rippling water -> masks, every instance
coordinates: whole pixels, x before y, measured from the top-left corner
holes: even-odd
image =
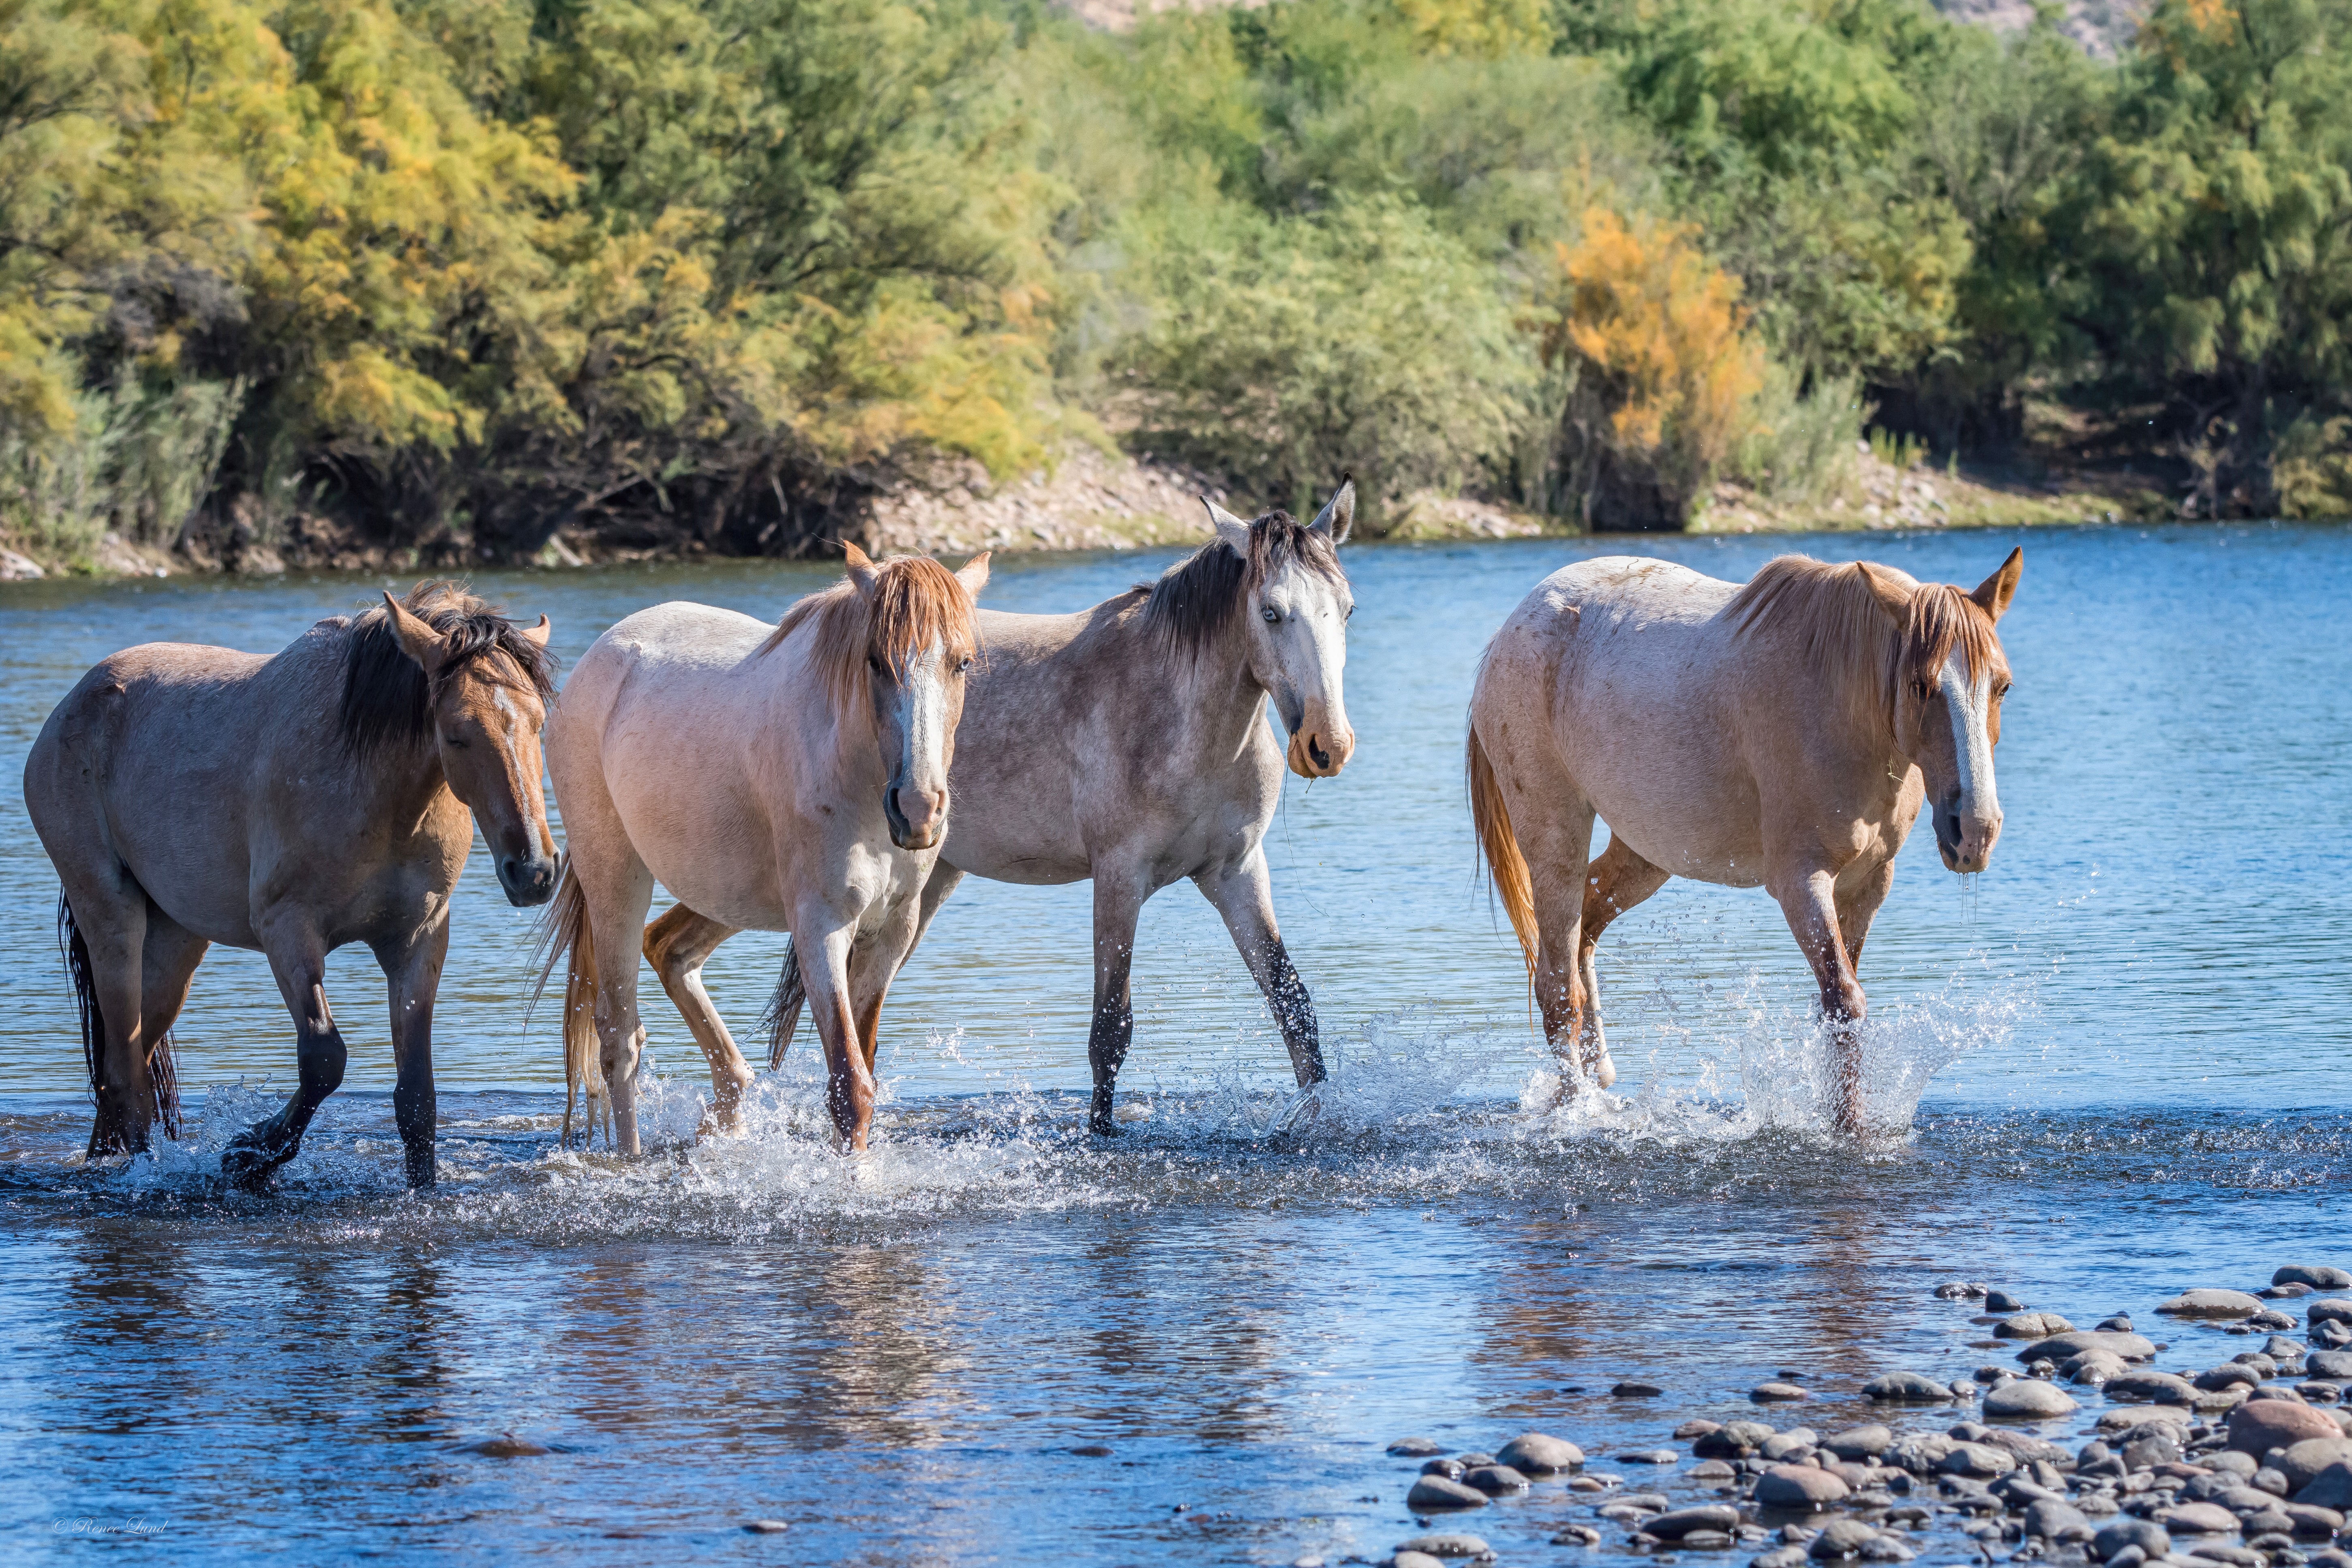
[[[1698,1413],[1725,1418],[1761,1376],[1792,1372],[1822,1395],[1808,1423],[1844,1421],[1864,1377],[1899,1364],[1964,1376],[1982,1329],[1927,1291],[1939,1276],[1987,1277],[2082,1323],[2184,1285],[2261,1283],[2280,1260],[2352,1261],[2335,1204],[2352,1163],[2352,891],[2343,624],[2352,534],[2269,527],[2033,533],[2004,638],[2018,676],[1999,760],[2007,827],[1991,873],[1964,884],[1917,836],[1870,945],[1874,1099],[1915,1135],[1864,1157],[1818,1138],[1806,971],[1768,899],[1677,884],[1612,931],[1601,957],[1620,1097],[1576,1116],[1538,1113],[1543,1067],[1514,949],[1473,882],[1457,756],[1472,662],[1487,634],[1537,578],[1588,547],[1547,543],[1356,550],[1349,696],[1360,751],[1343,778],[1289,791],[1268,846],[1286,939],[1321,1007],[1336,1081],[1310,1108],[1213,914],[1181,886],[1146,910],[1128,1089],[1149,1114],[1109,1148],[1082,1138],[1087,894],[966,882],[895,991],[884,1024],[882,1138],[862,1163],[826,1153],[813,1051],[762,1084],[749,1137],[698,1143],[699,1054],[652,991],[661,1152],[633,1164],[554,1150],[561,1060],[550,1017],[524,1021],[528,921],[469,865],[438,1017],[444,1188],[424,1202],[400,1192],[379,979],[360,953],[330,971],[353,1070],[273,1195],[225,1194],[216,1150],[289,1083],[291,1033],[258,957],[215,952],[179,1030],[190,1138],[128,1168],[82,1169],[79,1058],[50,927],[55,886],[12,786],[0,805],[0,1531],[10,1553],[79,1555],[147,1529],[182,1555],[492,1552],[635,1561],[691,1542],[760,1562],[1290,1562],[1304,1554],[1381,1556],[1412,1531],[1388,1440],[1415,1431],[1468,1449],[1548,1426],[1603,1457]],[[268,650],[374,591],[359,578],[37,586],[0,589],[0,741],[14,773],[49,705],[105,651],[163,637]],[[481,579],[520,613],[549,612],[567,658],[630,608],[682,596],[770,614],[829,574],[806,568],[716,566]],[[1003,608],[1068,609],[1105,597],[1168,557],[1004,562],[986,599]],[[2012,541],[1958,534],[1810,542],[1973,584]],[[1513,1561],[1574,1559],[1548,1534],[1590,1507],[1550,1487],[1469,1521]],[[778,939],[747,934],[712,963],[712,992],[741,1027],[772,985]],[[1676,539],[1643,545],[1723,577],[1746,576],[1774,543]],[[548,1454],[499,1458],[466,1447],[509,1430]],[[2208,1364],[2243,1344],[2200,1328],[2180,1342]],[[1604,1394],[1635,1373],[1669,1390],[1643,1406]]]

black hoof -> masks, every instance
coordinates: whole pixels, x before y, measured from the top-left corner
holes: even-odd
[[[1124,1135],[1124,1128],[1108,1112],[1097,1111],[1090,1115],[1088,1125],[1090,1134],[1098,1138],[1117,1138]]]
[[[225,1149],[222,1157],[222,1173],[236,1186],[249,1190],[260,1190],[268,1186],[278,1169],[291,1159],[295,1151],[275,1152],[262,1140],[249,1132],[238,1136]]]

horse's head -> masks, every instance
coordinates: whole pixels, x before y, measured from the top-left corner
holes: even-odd
[[[1307,779],[1338,775],[1355,747],[1342,697],[1347,624],[1355,604],[1335,551],[1351,529],[1356,498],[1352,480],[1345,478],[1310,525],[1302,530],[1288,514],[1278,511],[1247,523],[1202,498],[1221,540],[1246,563],[1242,617],[1251,674],[1270,697],[1288,739],[1286,760],[1293,772]]]
[[[847,544],[848,581],[865,609],[864,679],[886,774],[883,805],[893,843],[904,850],[936,848],[945,836],[949,806],[949,776],[969,672],[978,653],[975,599],[989,578],[989,555],[981,553],[954,574],[929,557],[897,557],[877,565],[855,543]]]
[[[535,627],[518,627],[469,597],[418,591],[408,605],[384,594],[391,626],[402,649],[425,672],[431,722],[445,777],[453,794],[471,810],[496,858],[498,878],[511,904],[541,905],[552,895],[557,880],[556,855],[545,812],[541,738],[552,666],[544,652],[551,627],[543,615]]]
[[[1938,849],[1948,869],[1966,873],[1984,870],[2003,823],[1995,781],[1994,751],[2000,737],[2001,703],[2011,685],[2011,669],[1994,627],[2012,600],[2021,574],[2021,548],[1971,594],[1946,584],[1920,584],[1906,589],[1887,571],[1856,563],[1903,637],[1894,711],[1897,747],[1922,771]]]

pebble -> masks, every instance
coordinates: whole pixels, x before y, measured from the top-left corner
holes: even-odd
[[[1469,1452],[1456,1456],[1460,1463],[1466,1468],[1494,1464],[1497,1461],[1496,1456],[1479,1452]]]
[[[2266,1342],[2263,1352],[2281,1363],[2300,1360],[2307,1354],[2307,1346],[2285,1335],[2273,1334]]]
[[[1591,1527],[1579,1524],[1570,1524],[1564,1527],[1551,1538],[1551,1543],[1557,1545],[1578,1545],[1589,1547],[1600,1546],[1603,1539],[1602,1532]]]
[[[1644,1532],[1663,1540],[1680,1541],[1694,1531],[1704,1531],[1728,1532],[1738,1528],[1739,1518],[1738,1509],[1723,1504],[1703,1504],[1663,1513],[1648,1521],[1644,1526]]]
[[[2168,1531],[2185,1533],[2225,1534],[2237,1532],[2238,1518],[2226,1509],[2210,1502],[2189,1502],[2178,1505],[2156,1516],[2156,1521]]]
[[[511,1433],[505,1433],[460,1447],[457,1451],[486,1457],[504,1458],[549,1456],[554,1450],[528,1439],[518,1437]]]
[[[2305,1310],[2305,1321],[2315,1326],[2324,1321],[2352,1321],[2352,1299],[2337,1297],[2325,1297],[2310,1300]]]
[[[1491,1496],[1513,1494],[1529,1489],[1531,1483],[1527,1475],[1518,1469],[1507,1465],[1497,1464],[1468,1468],[1461,1478],[1462,1483]]]
[[[1811,1466],[1774,1465],[1759,1479],[1754,1499],[1760,1507],[1808,1510],[1822,1509],[1849,1498],[1852,1489],[1837,1474]]]
[[[2272,1281],[2273,1285],[2298,1283],[2319,1289],[2340,1289],[2352,1288],[2352,1272],[2331,1266],[2289,1265],[2281,1267],[2274,1271]]]
[[[2112,1563],[2117,1553],[2126,1547],[2137,1547],[2147,1560],[2161,1557],[2170,1552],[2170,1538],[2163,1526],[2151,1520],[2126,1517],[2116,1519],[2099,1530],[2092,1541],[2092,1556],[2096,1561]]]
[[[2324,1538],[2331,1537],[2344,1529],[2347,1522],[2347,1513],[2335,1506],[2297,1503],[2285,1505],[2282,1510],[2287,1516],[2294,1533]]]
[[[1685,1474],[1685,1479],[1703,1484],[1726,1484],[1736,1480],[1738,1473],[1733,1466],[1720,1459],[1709,1459],[1694,1466]]]
[[[2323,1349],[2342,1349],[2352,1345],[2352,1326],[2339,1321],[2326,1320],[2311,1325],[2307,1336],[2312,1343]]]
[[[1876,1539],[1878,1532],[1871,1526],[1852,1519],[1838,1519],[1829,1522],[1814,1537],[1807,1548],[1807,1556],[1816,1560],[1840,1559],[1858,1554],[1865,1545]]]
[[[1853,1461],[1875,1458],[1885,1453],[1895,1438],[1892,1430],[1884,1425],[1867,1424],[1844,1429],[1832,1435],[1822,1445],[1839,1458]]]
[[[1416,1552],[1433,1558],[1464,1558],[1475,1560],[1490,1560],[1496,1555],[1486,1542],[1474,1534],[1443,1532],[1419,1535],[1399,1543],[1394,1550],[1399,1552]]]
[[[2242,1291],[2217,1289],[2193,1289],[2163,1301],[2156,1309],[2159,1313],[2175,1316],[2232,1320],[2248,1318],[2265,1310],[2261,1300]]]
[[[1945,1475],[1983,1478],[2004,1475],[2016,1468],[2017,1459],[2003,1448],[1984,1443],[1960,1441],[1953,1444],[1950,1449],[1935,1466],[1937,1472]]]
[[[1432,1554],[1408,1550],[1400,1549],[1388,1561],[1389,1568],[1444,1568],[1444,1561]]]
[[[1861,1390],[1867,1398],[1879,1401],[1914,1402],[1948,1401],[1953,1397],[1949,1386],[1916,1372],[1905,1371],[1883,1374],[1865,1383]]]
[[[2097,1331],[2128,1333],[2134,1331],[2134,1326],[2129,1315],[2123,1313],[2117,1313],[2101,1321],[2095,1327]]]
[[[2199,1373],[2192,1381],[2193,1386],[2201,1391],[2222,1392],[2234,1387],[2255,1388],[2263,1381],[2261,1375],[2253,1367],[2233,1361]]]
[[[2068,1415],[2079,1408],[2076,1402],[2052,1384],[2019,1379],[1992,1389],[1986,1394],[1981,1409],[1987,1416],[2017,1419],[2046,1419]]]
[[[1407,1496],[1406,1506],[1415,1512],[1483,1507],[1489,1501],[1486,1495],[1471,1487],[1442,1476],[1423,1476],[1416,1480]]]
[[[2342,1429],[2331,1415],[2299,1402],[2267,1399],[2244,1402],[2231,1412],[2226,1422],[2230,1449],[2259,1459],[2273,1447],[2284,1447],[2305,1439],[2341,1436]]]
[[[2109,1352],[2093,1351],[2070,1358],[2059,1369],[2071,1382],[2083,1385],[2102,1386],[2112,1378],[2130,1371],[2129,1363]]]
[[[2352,1378],[2352,1352],[2341,1350],[2321,1350],[2309,1352],[2305,1361],[2306,1375],[2336,1379]]]
[[[1984,1306],[1989,1313],[2012,1313],[2024,1310],[2026,1302],[2004,1289],[1989,1289],[1984,1296]]]
[[[1798,1460],[1808,1458],[1819,1443],[1819,1436],[1811,1428],[1798,1427],[1774,1433],[1760,1445],[1758,1457],[1769,1462]]]
[[[2034,1501],[2025,1510],[2024,1529],[2027,1536],[2063,1543],[2089,1542],[2096,1532],[2086,1516],[2070,1503],[2061,1499],[2046,1499]]]
[[[1785,1545],[1761,1554],[1752,1560],[1749,1568],[1801,1568],[1808,1559],[1808,1549],[1801,1545]]]
[[[1585,1454],[1575,1444],[1546,1434],[1530,1432],[1519,1436],[1506,1443],[1494,1460],[1496,1465],[1509,1468],[1527,1475],[1549,1475],[1579,1469],[1585,1462]]]
[[[1733,1544],[1735,1537],[1731,1532],[1713,1531],[1695,1531],[1683,1537],[1680,1544],[1685,1548],[1705,1551],[1727,1549]]]
[[[1426,1461],[1420,1468],[1420,1474],[1440,1476],[1449,1479],[1460,1479],[1465,1468],[1460,1461],[1450,1458],[1440,1458]]]
[[[2291,1329],[2295,1326],[2296,1321],[2292,1315],[2273,1309],[2268,1309],[2244,1321],[2244,1327],[2250,1330],[2277,1331]]]
[[[1701,1418],[1686,1421],[1677,1426],[1671,1434],[1676,1440],[1690,1440],[1720,1429],[1721,1424]]]
[[[1981,1299],[1987,1295],[1987,1287],[1981,1282],[1967,1282],[1955,1280],[1939,1283],[1932,1293],[1937,1298],[1947,1300],[1969,1300]]]
[[[2150,1361],[2158,1352],[2154,1343],[2144,1337],[2129,1331],[2094,1330],[2062,1333],[2023,1348],[2015,1359],[2027,1366],[2038,1359],[2060,1363],[2090,1351],[2104,1351],[2126,1362],[2137,1363]]]
[[[1863,1548],[1861,1557],[1865,1563],[1897,1563],[1911,1562],[1916,1554],[1911,1548],[1891,1534],[1884,1534],[1876,1537]]]
[[[2264,1455],[2265,1467],[2276,1468],[2285,1479],[2285,1495],[2296,1496],[2333,1465],[2342,1463],[2352,1465],[2352,1441],[2342,1436],[2340,1427],[2336,1436],[2307,1438],[2286,1446],[2282,1455]],[[2330,1506],[2341,1506],[2315,1497],[2310,1500]]]
[[[1801,1401],[1810,1398],[1808,1391],[1792,1384],[1781,1382],[1768,1382],[1752,1388],[1749,1394],[1751,1401],[1760,1403]]]
[[[2297,1505],[2340,1511],[2352,1510],[2352,1465],[2330,1464],[2295,1494]]]
[[[1661,1386],[1644,1382],[1628,1381],[1615,1384],[1611,1390],[1612,1397],[1643,1398],[1657,1396],[1664,1392]]]
[[[2174,1374],[2147,1369],[2135,1369],[2110,1378],[2105,1385],[2105,1392],[2110,1399],[2147,1400],[2160,1404],[2179,1405],[2195,1405],[2198,1393],[2188,1380]]]
[[[1757,1422],[1736,1421],[1697,1436],[1693,1447],[1695,1456],[1700,1458],[1738,1458],[1749,1456],[1773,1435],[1771,1427]]]
[[[1657,1449],[1625,1453],[1614,1456],[1618,1462],[1664,1466],[1676,1463],[1681,1456],[1674,1449]]]
[[[2038,1311],[2019,1313],[2004,1319],[1993,1326],[1992,1333],[1995,1338],[2038,1340],[2074,1331],[2074,1324],[2060,1314]]]
[[[1425,1436],[1411,1436],[1391,1442],[1385,1450],[1391,1456],[1405,1458],[1421,1458],[1445,1453],[1445,1446]]]
[[[741,1527],[745,1532],[758,1534],[776,1534],[787,1532],[790,1528],[789,1522],[780,1520],[765,1519],[752,1521]]]

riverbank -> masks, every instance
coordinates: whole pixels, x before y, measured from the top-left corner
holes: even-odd
[[[1066,450],[1053,465],[997,484],[975,463],[943,465],[876,492],[840,531],[874,553],[1060,552],[1197,545],[1210,535],[1199,496],[1247,515],[1261,500],[1232,494],[1208,475],[1083,445]],[[184,526],[168,548],[108,532],[84,553],[50,557],[26,542],[0,539],[0,582],[62,574],[128,578],[217,574],[267,576],[290,570],[444,572],[481,564],[548,568],[713,558],[711,546],[683,528],[668,537],[590,535],[559,528],[530,561],[470,561],[460,549],[387,543],[324,516],[299,514],[270,529],[244,519]],[[2086,484],[1976,475],[1895,460],[1863,443],[1845,469],[1803,502],[1778,499],[1729,480],[1716,485],[1697,508],[1686,531],[1701,534],[2004,527],[2158,519],[2163,500],[2150,491],[2115,491]],[[1418,542],[1579,535],[1573,525],[1479,499],[1423,493],[1399,503],[1364,536]]]

